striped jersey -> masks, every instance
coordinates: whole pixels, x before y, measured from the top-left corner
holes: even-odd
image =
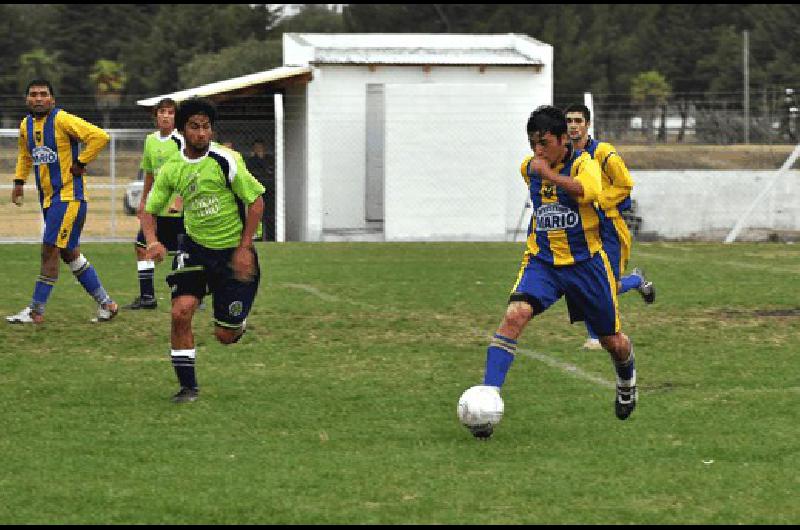
[[[610,143],[597,141],[589,136],[585,149],[600,166],[602,179],[602,192],[598,201],[601,207],[609,218],[620,217],[620,212],[631,209],[631,200],[630,196],[633,185],[633,180],[622,158]]]
[[[19,151],[15,175],[15,179],[26,181],[32,167],[33,168],[41,206],[47,209],[52,203],[86,200],[85,175],[76,177],[71,174],[70,169],[76,159],[85,165],[94,160],[109,141],[109,135],[102,129],[78,117],[58,108],[54,108],[46,116],[36,117],[30,114],[21,121],[19,132]],[[84,150],[80,152],[79,143],[85,144]]]
[[[176,193],[183,198],[185,231],[198,244],[213,249],[235,248],[240,243],[246,215],[246,208],[264,192],[264,188],[247,169],[242,157],[238,152],[212,143],[205,155],[197,159],[187,159],[182,150],[173,154],[162,166],[148,196],[145,208],[147,212],[155,215],[167,205],[171,196]]]
[[[575,198],[531,170],[530,165],[534,155],[525,158],[520,169],[523,178],[529,188],[533,211],[530,225],[528,230],[527,253],[549,264],[556,266],[569,265],[590,259],[602,246],[599,230],[599,212],[595,204],[601,192],[600,171],[598,163],[585,151],[574,150],[570,147],[565,157],[554,169],[561,175],[569,176],[580,181],[583,187],[584,193],[580,200]]]

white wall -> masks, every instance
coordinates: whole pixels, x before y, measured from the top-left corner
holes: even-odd
[[[478,66],[433,66],[427,71],[420,66],[378,66],[372,69],[366,66],[342,66],[324,65],[314,69],[313,80],[308,86],[308,184],[309,188],[307,237],[312,240],[321,239],[325,230],[366,228],[364,206],[366,159],[365,118],[366,84],[371,83],[392,85],[447,84],[469,84],[506,85],[501,104],[488,110],[476,105],[461,126],[470,135],[480,135],[484,149],[506,153],[498,172],[507,175],[505,192],[500,200],[512,206],[506,208],[504,204],[506,230],[516,227],[525,196],[518,170],[521,160],[529,150],[525,130],[528,115],[536,106],[552,102],[552,75],[546,66],[539,74],[529,67],[486,67],[482,73]],[[507,134],[479,134],[485,129],[495,127],[498,108],[503,110]],[[430,147],[431,156],[436,155],[436,146],[433,142]],[[453,134],[454,130],[441,130],[441,135]],[[387,115],[397,116],[387,105]],[[470,156],[474,149],[464,151],[464,156]]]
[[[721,240],[733,227],[766,183],[770,181],[776,171],[717,171],[695,170],[671,171],[630,171],[635,183],[631,198],[636,200],[638,208],[637,215],[642,217],[641,231],[654,233],[663,238],[693,238]],[[800,171],[788,171],[758,207],[753,212],[746,227],[779,230],[800,231]]]
[[[385,218],[384,231],[386,241],[428,240],[502,240],[506,233],[506,183],[503,169],[510,159],[508,146],[513,144],[507,123],[513,119],[505,109],[506,84],[420,84],[386,84]],[[481,126],[475,127],[476,117]]]

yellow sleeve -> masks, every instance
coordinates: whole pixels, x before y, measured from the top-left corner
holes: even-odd
[[[526,186],[530,186],[530,178],[528,174],[528,166],[530,162],[534,157],[533,155],[528,155],[523,161],[520,167],[520,173],[526,184]]]
[[[598,200],[602,191],[601,174],[600,167],[597,161],[591,158],[588,153],[584,152],[573,165],[573,177],[580,182],[583,187],[583,196],[577,201],[582,204],[589,203]]]
[[[108,143],[110,139],[109,134],[102,129],[78,117],[63,111],[58,114],[57,118],[64,129],[70,136],[77,138],[85,144],[85,149],[78,155],[78,161],[84,164],[88,164],[94,160]]]
[[[27,144],[26,118],[22,120],[19,131],[18,142],[18,157],[14,179],[19,180],[26,181],[33,165],[33,160],[30,154]]]
[[[605,210],[613,209],[630,195],[633,185],[633,181],[627,168],[621,156],[619,155],[611,144],[603,143],[598,148],[596,159],[600,164],[601,169],[606,181],[603,191],[599,200],[601,207]]]

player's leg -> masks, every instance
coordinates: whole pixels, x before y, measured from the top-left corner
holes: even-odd
[[[172,304],[171,317],[171,347],[170,354],[171,362],[180,386],[179,390],[171,400],[176,403],[185,403],[195,401],[198,396],[198,386],[196,374],[196,351],[192,327],[192,320],[201,300],[207,291],[207,282],[201,254],[195,251],[195,246],[188,250],[181,248],[173,260],[173,271],[165,278],[171,289]]]
[[[511,292],[504,317],[487,349],[484,385],[493,386],[500,389],[513,362],[516,354],[517,341],[529,321],[536,315],[544,311],[558,299],[562,293],[556,284],[548,265],[526,254],[523,260],[517,279]]]
[[[636,381],[635,362],[631,342],[627,336],[622,333],[618,309],[615,282],[611,265],[605,252],[601,250],[590,260],[575,266],[576,274],[570,277],[567,297],[572,316],[572,308],[580,308],[581,314],[574,317],[586,319],[598,333],[600,342],[609,353],[616,372],[617,388],[615,399],[615,413],[619,419],[626,419],[636,406]]]
[[[154,309],[158,306],[155,297],[154,282],[155,262],[146,258],[146,241],[142,230],[140,229],[137,235],[134,245],[137,263],[137,272],[140,294],[129,304],[125,306],[125,309],[137,310],[142,309]]]
[[[619,279],[618,284],[618,294],[623,294],[634,289],[638,291],[646,303],[650,304],[654,302],[655,298],[655,288],[653,282],[646,279],[642,270],[638,268],[633,269],[630,275],[623,275],[631,253],[632,237],[622,217],[613,218],[613,228],[619,243],[619,269],[614,276]],[[610,253],[608,258],[612,259],[612,265],[615,264]]]
[[[246,331],[246,320],[256,296],[260,280],[260,272],[257,255],[253,249],[256,272],[252,281],[242,282],[234,279],[228,266],[215,268],[215,277],[209,279],[209,286],[212,293],[214,314],[215,329],[214,334],[216,339],[221,343],[227,345],[238,342]],[[226,255],[222,263],[227,264],[230,258]]]

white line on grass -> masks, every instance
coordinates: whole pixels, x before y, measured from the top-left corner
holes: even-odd
[[[547,354],[536,352],[530,350],[518,349],[517,353],[538,361],[573,376],[601,386],[611,388],[615,387],[615,383],[606,380],[600,377],[587,372],[575,365],[561,361]],[[301,290],[318,297],[325,301],[339,301],[354,305],[365,307],[372,309],[378,309],[373,305],[348,299],[343,299],[323,293],[318,289],[312,286],[304,284],[294,284],[284,283],[280,286]],[[473,333],[490,341],[491,336],[486,334],[484,330],[472,329]]]

